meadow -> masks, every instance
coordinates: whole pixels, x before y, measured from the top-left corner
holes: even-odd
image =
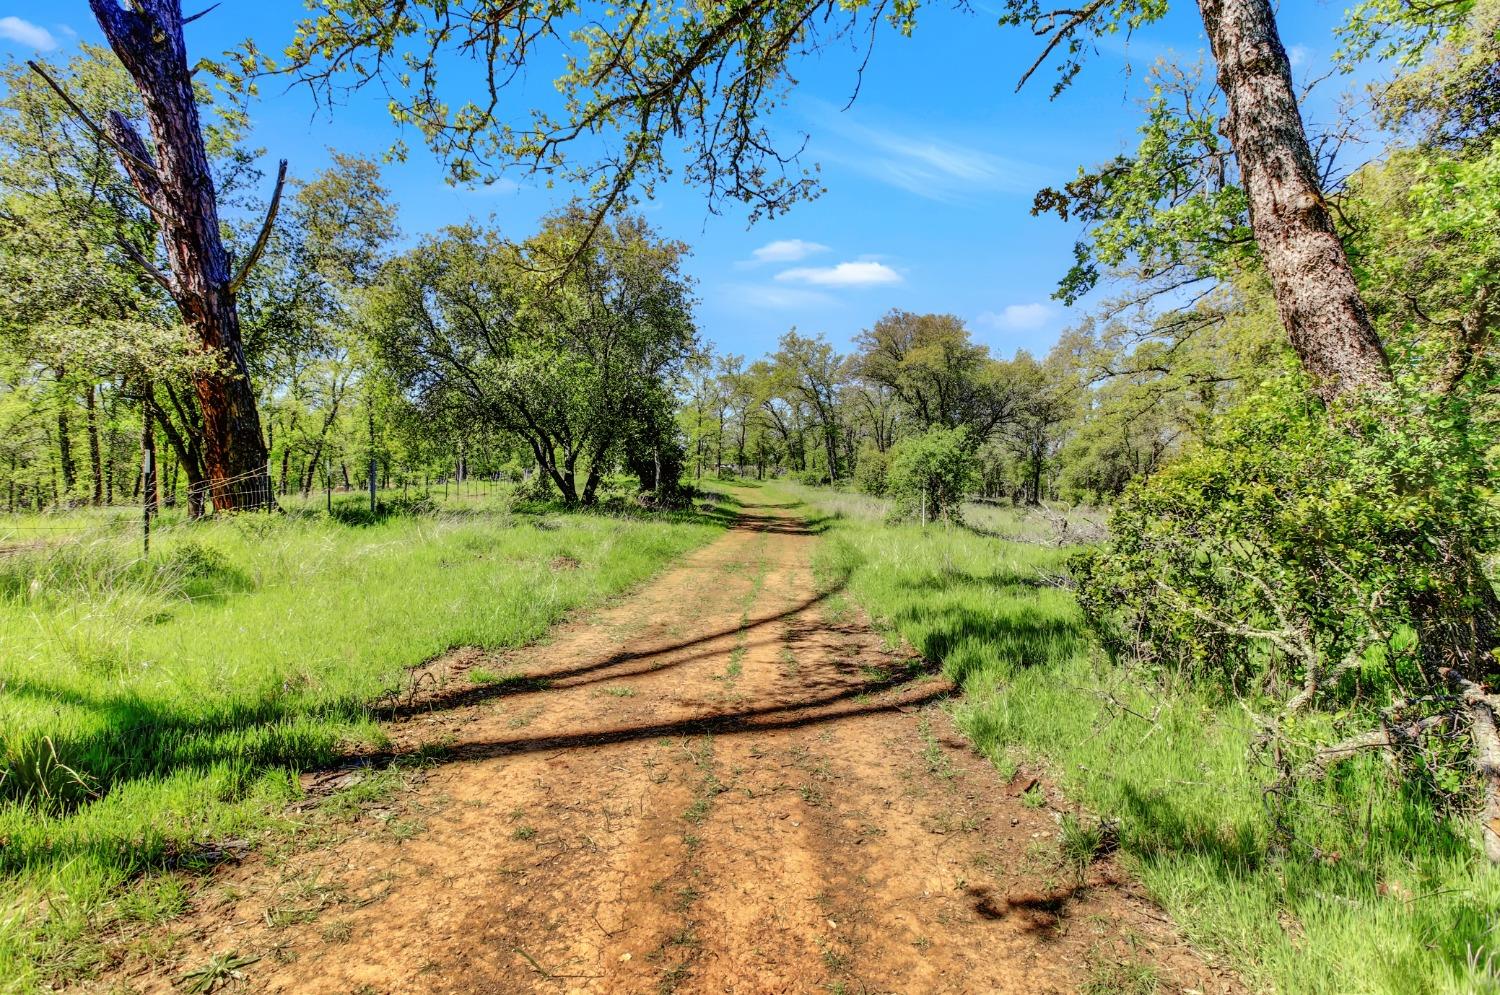
[[[1021,769],[1050,777],[1085,820],[1102,819],[1102,841],[1115,840],[1133,872],[1194,942],[1237,970],[1252,988],[1304,995],[1471,993],[1500,991],[1494,966],[1494,923],[1500,919],[1500,875],[1481,860],[1464,814],[1435,811],[1372,756],[1301,783],[1295,796],[1265,794],[1276,773],[1253,745],[1258,729],[1245,707],[1159,673],[1146,674],[1111,662],[1092,640],[1064,578],[1068,553],[1036,513],[970,505],[965,516],[976,527],[887,525],[882,501],[787,483],[778,486],[830,522],[817,561],[823,584],[864,607],[882,629],[941,665],[964,691],[950,706],[959,727],[1006,777]],[[996,540],[996,532],[1032,541]]]
[[[297,775],[351,749],[383,745],[373,705],[403,685],[407,670],[460,645],[500,650],[536,640],[570,611],[600,603],[720,532],[724,516],[706,505],[691,513],[649,514],[624,507],[589,514],[517,502],[502,487],[484,495],[401,502],[398,492],[383,496],[397,511],[372,516],[362,495],[341,495],[331,516],[318,500],[281,514],[252,514],[187,523],[163,514],[149,555],[143,555],[135,514],[81,511],[12,521],[0,562],[0,991],[26,991],[91,972],[104,954],[99,935],[115,922],[166,915],[185,906],[182,882],[156,871],[210,863],[219,844],[273,829],[300,789]]]

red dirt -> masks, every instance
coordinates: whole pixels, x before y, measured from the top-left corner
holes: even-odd
[[[956,993],[1097,991],[1108,964],[1142,963],[1155,969],[1160,992],[1238,992],[1235,981],[1197,956],[1107,858],[1081,881],[1056,861],[1057,820],[1051,809],[1028,807],[956,733],[940,704],[952,687],[885,645],[861,614],[845,606],[833,620],[809,567],[816,537],[785,508],[750,505],[735,529],[612,606],[557,630],[546,643],[497,658],[467,650],[434,669],[447,679],[423,711],[392,721],[389,732],[402,751],[431,743],[449,748],[392,798],[370,802],[342,832],[217,871],[187,918],[171,923],[151,960],[138,940],[103,984],[160,992],[228,950],[252,958],[232,984],[264,992]],[[533,679],[477,686],[463,672],[480,667]]]

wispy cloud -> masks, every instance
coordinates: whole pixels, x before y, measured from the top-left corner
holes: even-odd
[[[1294,44],[1288,50],[1288,55],[1290,63],[1293,68],[1299,67],[1308,62],[1312,54],[1310,49],[1306,46],[1301,44]]]
[[[724,286],[722,290],[727,299],[739,305],[760,310],[795,311],[830,308],[838,304],[837,299],[826,293],[811,289],[765,284],[732,283]]]
[[[58,42],[52,33],[43,27],[15,16],[0,17],[0,37],[39,51],[49,51],[58,47]]]
[[[1045,174],[1038,166],[913,127],[879,126],[861,122],[824,104],[814,111],[820,135],[829,135],[839,144],[815,150],[820,157],[865,174],[880,181],[928,199],[949,202],[971,201],[979,195],[998,193],[1031,193],[1045,182]]]
[[[780,282],[804,283],[811,285],[829,287],[857,287],[900,283],[902,279],[901,275],[889,266],[875,261],[845,261],[829,267],[801,267],[785,270],[777,274],[775,279]]]
[[[755,263],[786,263],[800,261],[816,254],[828,251],[829,247],[820,243],[798,239],[784,239],[770,242],[754,250],[751,255]]]
[[[993,328],[1006,331],[1035,331],[1044,327],[1054,318],[1055,308],[1051,305],[1044,303],[1011,304],[998,311],[986,311],[978,316],[975,323]]]

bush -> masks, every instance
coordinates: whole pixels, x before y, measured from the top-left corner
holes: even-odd
[[[890,454],[872,445],[866,444],[860,448],[854,473],[854,484],[857,490],[873,496],[884,496],[887,489],[887,479]]]
[[[1420,724],[1455,703],[1440,666],[1459,664],[1449,640],[1473,622],[1481,583],[1472,566],[1495,545],[1497,514],[1481,485],[1490,478],[1485,431],[1465,418],[1462,402],[1424,398],[1331,417],[1294,381],[1279,381],[1221,420],[1203,447],[1127,492],[1111,521],[1111,541],[1072,561],[1086,617],[1115,655],[1203,683],[1262,708],[1269,698],[1283,713],[1274,724],[1284,735],[1296,726],[1292,716],[1323,705],[1354,731],[1398,723],[1410,729],[1447,728]],[[1415,737],[1401,748],[1406,774],[1447,797],[1467,787],[1441,735]]]
[[[821,486],[829,483],[829,477],[825,471],[817,469],[795,471],[792,475],[798,482],[808,486]]]
[[[943,518],[960,523],[963,497],[979,483],[979,465],[965,427],[954,429],[935,427],[920,435],[902,440],[890,449],[886,483],[887,493],[894,501],[892,518],[908,519],[925,513],[930,520]]]

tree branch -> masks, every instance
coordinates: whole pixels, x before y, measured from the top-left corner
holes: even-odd
[[[270,204],[264,222],[255,242],[238,272],[231,280],[229,288],[231,293],[237,292],[246,280],[263,253],[270,237],[278,211],[286,177],[287,167],[287,160],[283,159],[279,163],[277,177]]]

